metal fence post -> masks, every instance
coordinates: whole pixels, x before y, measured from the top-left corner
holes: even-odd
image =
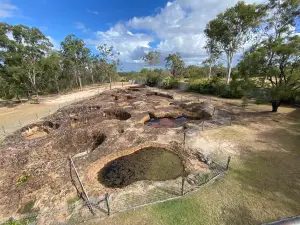
[[[186,177],[182,176],[182,181],[181,192],[181,196],[185,195],[184,194],[184,186],[185,178]]]
[[[109,199],[109,195],[107,192],[105,195],[105,199],[107,208],[107,212],[108,216],[110,216],[110,212]]]
[[[231,156],[229,156],[228,159],[226,167],[226,171],[230,170],[229,169],[229,165],[231,160]]]

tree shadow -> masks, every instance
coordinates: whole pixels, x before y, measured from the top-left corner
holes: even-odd
[[[300,209],[300,153],[299,149],[300,143],[300,136],[298,132],[293,133],[289,132],[286,129],[280,128],[265,132],[261,132],[259,136],[263,137],[262,149],[244,153],[241,157],[244,162],[242,168],[233,168],[232,171],[234,179],[239,183],[244,185],[241,186],[247,192],[251,192],[258,196],[260,196],[264,199],[271,202],[275,199],[276,205],[284,206],[285,210],[293,214],[287,216],[293,216],[299,213]],[[246,144],[244,148],[250,148]]]
[[[4,100],[0,99],[0,108],[5,107],[9,108],[13,108],[22,104],[23,103],[25,103],[29,101],[27,100],[22,100],[22,102],[17,100]]]
[[[251,214],[250,210],[244,205],[238,205],[234,208],[222,208],[224,221],[224,224],[229,225],[235,224],[252,225],[261,224],[261,221],[255,219]]]

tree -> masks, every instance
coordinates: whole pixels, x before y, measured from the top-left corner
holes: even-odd
[[[209,56],[209,57],[206,61],[208,62],[209,66],[209,75],[208,77],[210,80],[212,72],[212,67],[216,65],[218,59],[221,53],[220,47],[218,45],[217,41],[215,39],[211,38],[208,38],[206,42],[205,48]]]
[[[264,14],[264,10],[260,10],[261,6],[253,4],[249,5],[245,4],[246,3],[242,1],[237,3],[234,7],[228,9],[223,13],[218,14],[216,19],[213,20],[208,23],[205,30],[205,33],[208,39],[208,42],[212,47],[219,46],[222,51],[226,56],[227,60],[227,70],[226,83],[229,84],[232,67],[233,58],[236,53],[250,38],[249,33],[251,29],[256,27],[260,24],[262,15]]]
[[[39,101],[38,94],[38,77],[41,73],[39,64],[41,59],[45,56],[52,46],[52,45],[46,36],[38,29],[34,27],[31,28],[26,26],[21,25],[11,26],[5,23],[1,23],[1,45],[1,49],[0,56],[4,66],[8,79],[11,83],[15,85],[14,90],[16,90],[17,98],[20,90],[20,87],[25,88],[32,90],[36,93],[37,101]],[[12,38],[7,37],[11,34]]]
[[[185,61],[181,60],[181,55],[178,53],[174,54],[169,54],[165,59],[166,64],[165,65],[166,68],[172,72],[170,73],[174,76],[181,75],[183,73],[184,69],[184,62]]]
[[[89,58],[90,53],[90,49],[85,47],[85,45],[84,41],[78,38],[74,35],[68,35],[62,43],[61,41],[61,53],[63,57],[65,66],[67,66],[70,70],[74,71],[76,81],[80,88],[81,90],[82,88],[82,70],[85,69],[86,64]]]
[[[119,52],[114,52],[114,47],[112,46],[108,47],[105,43],[103,46],[98,46],[97,48],[100,52],[100,60],[101,58],[104,73],[109,77],[110,86],[110,90],[111,89],[113,77],[118,75],[117,71],[118,65],[119,67],[120,62],[117,58],[117,57],[119,54]]]
[[[51,90],[52,88],[53,83],[57,94],[58,92],[59,94],[60,90],[59,81],[62,75],[62,67],[61,56],[59,52],[57,51],[51,51],[48,56],[42,59],[40,65],[42,73],[44,84],[44,88],[46,89],[50,88]]]
[[[161,53],[157,51],[150,51],[150,52],[143,56],[142,59],[143,60],[150,66],[153,67],[158,64],[159,64],[161,55]]]
[[[300,37],[293,33],[295,26],[295,19],[299,19],[300,13],[299,3],[295,0],[287,0],[283,2],[276,0],[271,0],[266,6],[268,14],[264,19],[264,23],[260,30],[262,41],[256,44],[244,55],[242,60],[239,64],[239,72],[246,77],[261,77],[263,81],[262,87],[272,103],[272,112],[277,112],[278,108],[281,104],[283,100],[295,96],[300,88]],[[267,79],[268,83],[264,83]]]

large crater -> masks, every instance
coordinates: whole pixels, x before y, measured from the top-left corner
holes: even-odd
[[[132,154],[121,157],[114,160],[105,165],[98,173],[98,181],[107,187],[112,188],[121,188],[131,184],[137,181],[146,180],[159,181],[170,180],[175,179],[183,175],[184,171],[184,166],[179,156],[174,153],[165,149],[161,148],[148,147],[140,150]]]

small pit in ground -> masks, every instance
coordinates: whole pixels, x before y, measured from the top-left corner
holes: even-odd
[[[107,109],[109,110],[105,110],[104,113],[109,117],[114,119],[123,120],[129,120],[127,119],[131,118],[131,114],[126,111],[122,109]]]
[[[148,126],[150,126],[156,128],[176,128],[181,127],[186,123],[187,119],[185,117],[181,116],[182,117],[174,118],[162,118],[156,119],[158,118],[153,118],[146,122],[144,123]]]
[[[93,135],[93,143],[92,150],[94,150],[104,142],[106,138],[106,135],[101,133],[102,134]]]
[[[51,130],[55,130],[59,128],[60,126],[60,124],[53,122],[49,121],[45,121],[43,124],[39,125],[31,125],[23,129],[22,135],[25,139],[29,140],[41,138],[47,136],[50,132]]]
[[[129,185],[135,182],[144,180],[159,181],[172,180],[178,178],[184,174],[184,166],[179,156],[172,152],[162,148],[148,147],[149,148],[144,148],[132,154],[121,157],[114,160],[105,165],[98,173],[98,181],[105,186],[111,188],[121,188]]]

